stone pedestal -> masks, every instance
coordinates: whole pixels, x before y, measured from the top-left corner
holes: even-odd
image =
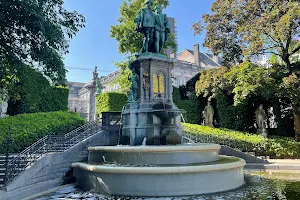
[[[266,128],[258,128],[256,134],[261,135],[265,137],[269,136],[268,135],[268,132]]]
[[[121,141],[128,141],[123,143],[134,146],[142,144],[146,138],[146,145],[182,144],[182,139],[181,118],[180,116],[181,112],[172,101],[172,92],[171,71],[174,64],[172,60],[166,58],[156,57],[152,55],[140,57],[130,65],[130,68],[135,70],[139,76],[139,100],[135,102],[130,102],[126,105],[122,114],[123,116],[123,124]]]

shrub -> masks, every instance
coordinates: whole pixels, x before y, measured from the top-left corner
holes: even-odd
[[[247,98],[249,99],[243,101],[237,105],[234,105],[233,95],[228,95],[223,93],[219,91],[216,95],[216,106],[218,113],[218,117],[219,125],[220,127],[242,131],[249,131],[250,127],[253,126],[254,123],[253,118],[254,120],[254,115],[255,107],[253,107],[253,99],[251,98]]]
[[[200,97],[196,97],[195,93],[193,93],[188,100],[181,100],[176,103],[177,107],[184,110],[183,115],[184,118],[187,123],[200,124],[203,119],[202,118],[202,114],[201,114],[204,109],[205,103],[203,102],[205,102],[201,96]]]
[[[68,98],[69,90],[68,88],[51,86],[48,80],[40,73],[33,69],[28,66],[22,66],[17,72],[18,82],[13,85],[9,91],[9,96],[10,98],[8,104],[8,114],[11,116],[28,113],[44,112],[65,111],[68,109]]]
[[[183,132],[189,135],[193,136],[197,136],[198,140],[195,142],[210,143],[215,143],[229,146],[233,148],[237,148],[245,152],[255,152],[257,156],[269,156],[272,158],[300,158],[300,144],[294,141],[293,138],[280,137],[276,136],[265,139],[262,135],[255,135],[244,132],[233,131],[228,129],[224,129],[214,128],[192,124],[188,124],[184,123],[186,124],[182,124]]]
[[[62,135],[84,124],[84,120],[77,113],[59,111],[59,112],[40,113],[28,114],[24,114],[16,116],[7,117],[7,118],[0,119],[0,153],[5,153],[5,139],[8,133],[12,133],[13,142],[10,148],[10,152],[17,153],[23,150],[35,142],[39,139],[49,134],[54,135]]]
[[[97,106],[96,110],[98,114],[101,114],[102,112],[113,111],[122,111],[123,107],[127,102],[128,99],[126,94],[122,93],[112,92],[107,92],[109,93],[104,93],[99,95],[97,98]]]

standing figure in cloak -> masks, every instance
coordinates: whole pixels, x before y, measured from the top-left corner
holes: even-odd
[[[162,14],[162,9],[159,5],[155,7],[155,48],[154,52],[157,53],[161,53],[163,49],[163,47],[166,41],[168,40],[170,31],[170,26],[168,18],[166,14]]]
[[[144,34],[144,37],[143,46],[140,52],[141,53],[147,52],[151,52],[151,46],[153,46],[154,39],[155,25],[155,15],[152,10],[151,7],[153,5],[153,1],[151,0],[146,0],[145,3],[146,7],[142,9],[141,10],[135,20],[136,26],[136,31]]]

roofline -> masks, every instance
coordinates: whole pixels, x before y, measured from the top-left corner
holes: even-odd
[[[216,62],[205,53],[204,52],[202,53],[212,61],[218,65],[218,66],[222,66],[220,64]]]

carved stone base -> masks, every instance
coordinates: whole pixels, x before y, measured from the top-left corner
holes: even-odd
[[[213,124],[206,124],[206,126],[213,128],[215,128]]]
[[[139,100],[136,102],[130,102],[126,105],[122,114],[123,118],[122,136],[121,141],[127,141],[126,144],[131,146],[142,145],[143,141],[146,141],[146,145],[155,145],[180,144],[182,143],[181,112],[172,101],[172,90],[171,71],[174,65],[173,61],[161,55],[149,53],[140,55],[137,60],[131,63],[129,67],[139,75]]]
[[[268,133],[267,129],[265,128],[261,128],[257,129],[257,130],[256,134],[260,135],[264,135],[262,136],[267,137]]]

